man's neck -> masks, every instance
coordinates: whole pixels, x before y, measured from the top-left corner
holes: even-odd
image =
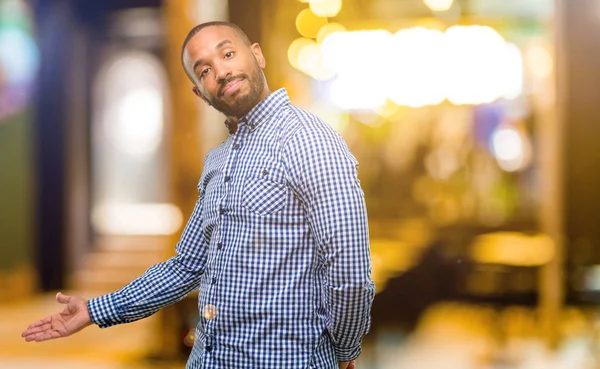
[[[227,116],[228,126],[229,130],[231,134],[235,134],[237,131],[238,126],[238,122],[241,117],[237,117]],[[265,87],[262,92],[259,100],[250,110],[250,111],[271,94],[269,87],[265,83]]]
[[[235,117],[228,116],[226,117],[227,121],[227,126],[229,130],[230,134],[234,134],[237,132],[238,122],[239,118]]]

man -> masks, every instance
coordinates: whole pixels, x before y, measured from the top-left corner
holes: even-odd
[[[341,138],[319,118],[292,105],[284,89],[271,93],[262,70],[265,62],[260,46],[250,42],[242,30],[232,23],[210,22],[195,27],[186,38],[182,50],[183,67],[193,83],[193,93],[227,117],[228,139],[208,153],[198,186],[199,198],[176,248],[176,256],[147,270],[145,274],[118,291],[87,301],[80,297],[57,294],[57,301],[67,305],[63,311],[30,325],[22,335],[28,341],[39,341],[68,336],[92,324],[107,327],[144,318],[181,299],[194,289],[199,288],[200,321],[196,331],[196,340],[186,368],[354,368],[354,360],[361,351],[360,343],[369,328],[374,286],[370,276],[371,269],[366,209],[356,170],[357,163]]]

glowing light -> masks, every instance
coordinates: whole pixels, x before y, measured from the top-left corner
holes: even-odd
[[[112,132],[112,139],[117,148],[124,152],[133,156],[145,156],[151,153],[157,149],[162,140],[163,126],[163,103],[160,91],[152,89],[137,89],[130,92],[121,100],[115,129]]]
[[[97,231],[103,234],[116,235],[171,235],[178,231],[181,226],[183,221],[183,217],[179,208],[171,204],[157,203],[131,204],[133,203],[108,203],[99,206],[94,209],[92,213],[92,222]]]
[[[322,43],[325,38],[331,34],[338,32],[346,32],[346,28],[342,25],[338,23],[327,23],[319,30],[317,34],[317,38],[316,38],[318,43]]]
[[[502,96],[505,92],[506,81],[511,72],[505,68],[507,60],[506,44],[502,37],[493,29],[485,26],[468,26],[464,27],[454,26],[445,31],[445,56],[444,61],[448,67],[445,74],[448,99],[455,104],[479,104],[492,102]]]
[[[452,4],[453,4],[453,0],[424,0],[425,5],[434,11],[445,11],[451,8]]]
[[[314,43],[313,39],[305,38],[299,38],[294,40],[291,44],[288,49],[288,60],[293,67],[299,70],[301,70],[299,63],[299,59],[300,51],[307,45]]]
[[[369,65],[369,70],[383,71],[387,71],[392,67],[390,58],[380,58],[381,50],[387,50],[392,41],[392,35],[388,31],[382,30],[367,30],[369,31],[337,32],[328,35],[323,39],[322,46],[324,61],[325,65],[339,74],[355,77],[358,71],[363,70],[365,65]],[[375,79],[373,75],[366,78]]]
[[[526,139],[516,128],[503,126],[496,128],[492,135],[492,150],[501,168],[506,171],[516,171],[522,169],[527,163],[529,158],[527,142],[524,140]]]
[[[184,338],[183,343],[188,347],[192,347],[194,346],[195,338],[195,328],[191,328],[193,329],[190,329]]]
[[[386,100],[384,104],[381,106],[374,109],[376,113],[382,117],[387,118],[391,117],[394,115],[399,111],[400,107],[391,101],[390,100]]]
[[[39,55],[37,47],[31,37],[21,30],[14,28],[10,28],[0,31],[0,69],[5,80],[11,84],[20,84],[30,82],[36,74],[39,63]]]
[[[296,18],[296,27],[299,33],[303,36],[309,38],[316,38],[317,35],[320,29],[327,23],[327,19],[319,16],[312,12],[311,9],[305,9],[300,12]]]
[[[358,112],[354,112],[351,116],[359,122],[368,126],[375,127],[381,126],[386,121],[383,119],[381,119],[381,117],[369,110],[370,111]]]
[[[207,320],[211,320],[215,318],[217,315],[217,311],[218,313],[217,307],[214,305],[208,304],[204,306],[203,313],[203,317]]]
[[[27,2],[19,0],[0,0],[0,124],[4,123],[4,118],[21,112],[30,102],[36,75],[38,71],[40,60],[39,50],[34,40],[29,33],[33,23],[30,7]]]
[[[96,85],[98,100],[102,105],[97,110],[99,114],[97,118],[101,123],[95,126],[103,130],[96,132],[95,138],[99,143],[106,138],[121,152],[133,157],[147,157],[155,152],[161,143],[165,121],[165,101],[163,95],[165,89],[161,65],[157,58],[149,54],[136,52],[130,52],[115,58],[100,74],[96,80],[100,81]]]
[[[445,69],[439,64],[443,57],[443,32],[436,30],[431,30],[418,27],[399,31],[395,34],[392,48],[394,64],[389,70],[388,97],[397,104],[413,107],[419,107],[427,105],[437,105],[445,100],[445,91],[440,83],[444,78]]]
[[[321,55],[310,40],[294,41],[287,53],[293,66],[314,78],[325,79],[337,75],[337,82],[331,87],[332,99],[338,106],[346,109],[353,106],[358,110],[379,107],[388,99],[401,106],[417,107],[440,104],[446,99],[455,104],[482,104],[491,102],[500,98],[514,99],[523,92],[523,62],[521,53],[517,46],[508,43],[493,29],[483,26],[453,26],[444,33],[439,30],[418,27],[399,31],[394,36],[383,30],[354,31],[347,32],[340,26],[323,26],[318,36],[321,47]],[[366,65],[377,74],[368,75],[364,72]],[[302,50],[302,66],[298,65],[300,50]],[[385,56],[381,56],[381,50],[385,50]],[[369,102],[359,103],[366,98]]]
[[[353,81],[350,79],[337,78],[331,83],[330,92],[333,103],[337,106],[348,111],[358,111],[371,110],[382,106],[386,100],[386,91],[380,87],[380,82],[376,79],[363,78]]]
[[[555,251],[555,246],[553,241],[546,235],[541,234],[532,236],[528,236],[520,233],[512,232],[497,232],[499,233],[486,234],[478,237],[472,246],[471,251],[474,260],[481,263],[490,263],[520,266],[538,266],[546,264],[553,258]]]
[[[335,105],[345,110],[359,111],[372,109],[382,106],[387,99],[388,83],[385,79],[376,77],[366,73],[361,73],[365,65],[369,65],[369,70],[389,70],[388,66],[389,60],[378,56],[381,51],[385,49],[385,44],[389,45],[392,36],[389,32],[381,30],[345,32],[332,33],[325,38],[321,46],[323,54],[324,67],[336,72],[337,76],[330,88],[331,98]],[[356,50],[362,50],[358,54]]]
[[[326,67],[323,62],[323,57],[321,47],[315,42],[311,40],[311,42],[304,44],[299,51],[298,58],[298,63],[299,69],[317,80],[327,80],[333,78],[335,74],[332,70]]]
[[[342,7],[342,0],[310,0],[309,6],[312,11],[317,15],[324,17],[335,17],[340,11]]]
[[[523,91],[523,81],[524,77],[523,68],[523,61],[521,53],[518,47],[511,43],[507,43],[505,52],[506,54],[506,59],[503,71],[506,78],[504,87],[502,87],[504,94],[502,97],[510,100],[517,98]]]
[[[525,53],[525,61],[528,68],[532,74],[541,79],[548,77],[552,73],[553,67],[553,61],[552,57],[547,49],[540,45],[532,47]]]
[[[298,61],[299,69],[303,71],[307,72],[318,67],[318,65],[322,63],[321,58],[322,60],[320,47],[313,41],[304,45],[300,50],[298,56]]]
[[[508,128],[504,128],[496,131],[493,135],[493,144],[494,152],[497,158],[503,160],[513,160],[518,158],[523,155],[523,150],[521,142],[520,135],[515,130]]]

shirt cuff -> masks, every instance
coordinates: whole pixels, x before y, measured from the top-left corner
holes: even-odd
[[[101,328],[105,328],[122,323],[122,320],[119,318],[115,302],[115,298],[113,294],[109,294],[88,300],[87,305],[91,320],[95,324]]]
[[[362,350],[360,345],[357,346],[348,348],[346,348],[334,347],[336,358],[339,362],[348,362],[356,359],[360,354]]]

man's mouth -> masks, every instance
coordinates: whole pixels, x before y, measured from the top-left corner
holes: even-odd
[[[242,77],[231,81],[224,86],[221,90],[221,96],[224,96],[232,93],[236,91],[240,86],[243,81]]]

